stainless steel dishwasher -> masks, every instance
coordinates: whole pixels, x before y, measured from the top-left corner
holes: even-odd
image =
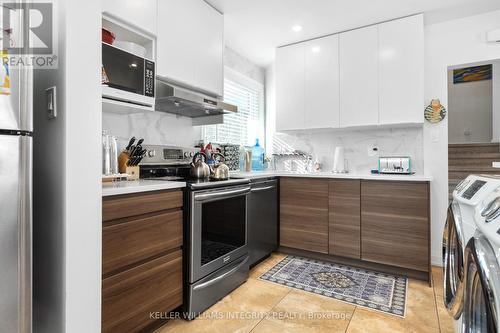
[[[265,178],[267,179],[256,179],[251,181],[251,191],[248,202],[248,222],[247,224],[248,232],[249,265],[252,266],[259,262],[277,249],[278,245],[278,181],[274,179]]]

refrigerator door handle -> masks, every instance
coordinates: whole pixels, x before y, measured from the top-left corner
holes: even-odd
[[[20,130],[33,131],[33,69],[30,67],[24,67],[20,69],[22,78],[20,84],[20,110]]]
[[[32,137],[28,136],[20,136],[19,167],[19,218],[19,273],[20,285],[19,294],[19,324],[20,332],[25,333],[32,332],[32,141]]]

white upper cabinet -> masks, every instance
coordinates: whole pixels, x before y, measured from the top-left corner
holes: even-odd
[[[293,45],[276,49],[276,128],[278,131],[303,129],[305,117],[304,109],[305,103],[305,63],[304,44],[300,43]]]
[[[309,41],[304,43],[305,61],[305,117],[304,126],[309,129],[318,128],[339,128],[339,40],[338,35],[333,35]]]
[[[377,125],[379,121],[379,111],[378,100],[379,96],[378,61],[378,26],[371,26],[346,32],[340,34],[339,46],[340,48],[340,127]]]
[[[103,12],[108,13],[154,35],[157,35],[157,12],[158,0],[103,0],[102,7]]]
[[[198,67],[196,73],[195,79],[198,85],[204,90],[215,93],[221,97],[223,94],[223,70],[224,38],[223,34],[224,28],[224,19],[222,14],[215,10],[203,1],[204,6],[199,20],[207,22],[197,33],[198,42]]]
[[[424,33],[423,14],[384,23],[379,25],[379,100],[380,124],[411,123],[423,123],[424,97]]]
[[[338,50],[338,35],[334,35],[280,48],[276,50],[276,126],[278,131],[308,129],[333,128],[339,127],[339,73]]]
[[[157,66],[157,74],[163,78],[178,84],[191,86],[210,94],[218,96],[223,96],[223,63],[224,41],[223,37],[224,25],[224,16],[202,0],[160,0],[158,4]]]
[[[278,48],[276,55],[276,106],[278,130],[296,130],[326,128],[339,128],[423,123],[424,55],[424,31],[422,14],[353,30],[284,47]]]

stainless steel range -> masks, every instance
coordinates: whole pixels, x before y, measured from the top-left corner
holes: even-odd
[[[196,150],[164,146],[148,146],[148,155],[140,165],[141,178],[171,181],[186,181],[187,185],[184,197],[184,214],[185,218],[184,229],[184,265],[185,276],[184,301],[185,311],[189,320],[194,318],[240,285],[248,279],[249,263],[247,239],[247,211],[248,197],[250,193],[250,181],[246,179],[233,179],[218,181],[207,179],[199,180],[191,179],[189,175],[190,167],[189,163]]]

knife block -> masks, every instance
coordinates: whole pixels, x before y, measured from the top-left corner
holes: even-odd
[[[125,170],[125,173],[128,174],[127,180],[138,180],[139,178],[140,171],[139,166],[127,166]]]
[[[127,179],[130,180],[138,180],[139,178],[140,171],[139,166],[128,166],[129,156],[124,152],[123,152],[119,155],[118,159],[119,169],[120,173],[125,173],[128,175]]]

